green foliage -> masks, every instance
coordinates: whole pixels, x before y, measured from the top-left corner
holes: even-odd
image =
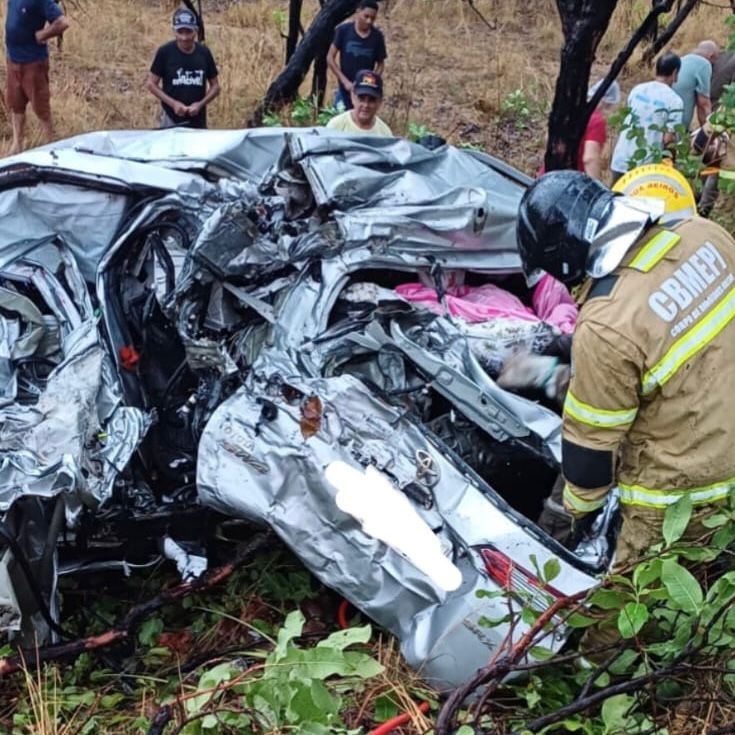
[[[381,674],[384,668],[368,653],[348,649],[368,642],[371,634],[369,626],[344,630],[332,634],[311,648],[302,648],[295,642],[302,632],[305,619],[300,611],[289,613],[278,634],[276,646],[265,658],[263,667],[258,676],[244,676],[237,666],[228,662],[218,664],[201,675],[197,688],[202,693],[186,701],[187,713],[191,716],[206,712],[208,716],[194,721],[182,731],[187,735],[197,735],[220,727],[220,710],[229,712],[231,726],[247,727],[252,723],[268,730],[298,728],[298,732],[328,735],[348,732],[339,714],[343,711],[343,698],[326,681],[339,676],[340,692],[361,688],[361,681]]]
[[[518,88],[506,94],[501,103],[500,107],[501,119],[511,122],[517,131],[528,129],[542,120],[546,113],[545,106],[537,99],[533,89],[527,90]]]
[[[279,33],[283,34],[286,27],[287,21],[287,14],[285,10],[280,9],[276,9],[271,12],[271,17],[278,30]]]
[[[279,114],[270,112],[263,116],[263,125],[269,127],[277,127],[283,125],[283,122]]]
[[[316,125],[325,126],[330,120],[342,111],[331,104],[321,109],[315,96],[313,97],[300,97],[295,100],[288,109],[284,109],[281,113],[269,112],[263,117],[263,125],[272,127],[281,126],[307,127]]]
[[[161,618],[157,616],[153,616],[143,622],[138,632],[138,639],[141,644],[145,646],[152,646],[163,631],[164,627],[164,624]]]
[[[406,137],[410,140],[415,142],[424,137],[433,134],[433,131],[423,124],[413,122],[409,122],[407,128]]]
[[[470,142],[459,142],[456,147],[461,149],[480,152],[485,152],[485,149],[480,145],[476,143]]]
[[[610,116],[608,122],[611,128],[619,130],[619,134],[634,142],[634,149],[627,163],[629,169],[647,163],[660,163],[671,160],[675,166],[688,180],[694,190],[701,188],[699,173],[704,167],[700,157],[690,151],[688,132],[684,125],[677,125],[673,128],[676,135],[675,141],[665,146],[660,143],[650,143],[646,137],[646,132],[657,132],[664,133],[668,130],[663,126],[651,125],[646,129],[642,126],[638,115],[629,107],[622,107]]]
[[[667,508],[662,525],[662,541],[652,548],[649,555],[623,574],[611,574],[591,592],[581,608],[561,614],[545,628],[533,642],[528,654],[538,662],[550,664],[536,669],[521,681],[505,685],[520,702],[520,712],[504,722],[505,731],[522,731],[529,722],[574,702],[583,687],[591,694],[621,681],[643,676],[681,661],[686,664],[668,679],[658,680],[653,688],[643,685],[634,693],[607,697],[599,710],[589,710],[564,717],[538,732],[579,732],[588,735],[666,734],[653,717],[652,691],[659,707],[667,697],[677,702],[700,683],[695,672],[686,680],[690,665],[704,664],[723,667],[719,685],[731,692],[735,685],[735,575],[732,544],[735,540],[735,493],[705,520],[695,517],[688,497]],[[479,596],[497,608],[504,595],[507,612],[501,619],[481,620],[479,624],[507,625],[516,641],[545,607],[537,591],[520,588],[488,591]],[[580,668],[574,661],[558,663],[548,644],[551,638],[548,634],[580,636],[579,627],[593,635],[584,640],[581,653],[595,652],[595,635],[617,632],[619,646],[604,655],[609,659],[603,669]],[[543,565],[533,558],[529,561],[542,586],[559,574],[558,564],[548,559]],[[695,529],[703,528],[702,537],[691,542],[693,524]],[[707,576],[702,574],[703,564],[709,564]],[[547,596],[546,607],[553,600]]]
[[[666,546],[671,546],[671,544],[680,539],[691,519],[693,506],[690,498],[686,495],[681,497],[678,501],[667,508],[664,519],[663,526],[663,536]]]

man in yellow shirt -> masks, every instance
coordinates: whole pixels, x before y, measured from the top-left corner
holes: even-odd
[[[377,72],[370,70],[361,70],[356,75],[351,93],[353,108],[332,118],[327,124],[328,128],[344,132],[383,136],[392,136],[391,128],[379,118],[377,114],[382,104],[383,90],[382,78]]]

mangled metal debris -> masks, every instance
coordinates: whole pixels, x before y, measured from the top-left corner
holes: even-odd
[[[534,524],[556,476],[560,449],[560,417],[541,397],[513,395],[493,382],[504,359],[520,347],[542,348],[569,327],[563,294],[553,289],[534,301],[525,286],[515,245],[515,214],[527,179],[489,156],[446,146],[433,152],[399,139],[362,139],[320,130],[91,133],[1,162],[0,169],[0,463],[0,628],[17,634],[55,636],[57,576],[101,565],[129,567],[168,556],[187,578],[199,575],[207,562],[195,548],[218,518],[247,519],[270,526],[316,576],[399,637],[406,659],[434,683],[454,684],[482,665],[509,629],[481,629],[479,617],[503,616],[507,603],[478,598],[476,592],[516,582],[534,588],[534,560],[560,559],[557,594],[574,594],[591,586],[607,561],[610,514],[576,555],[555,543]],[[414,530],[401,539],[395,520]]]

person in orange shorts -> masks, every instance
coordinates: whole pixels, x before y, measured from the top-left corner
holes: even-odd
[[[5,37],[7,61],[6,103],[11,115],[13,138],[9,154],[17,153],[23,149],[26,123],[26,109],[29,102],[39,121],[44,142],[50,142],[53,136],[50,102],[48,46],[47,42],[51,39],[62,35],[69,25],[68,20],[55,0],[8,0],[5,30]]]

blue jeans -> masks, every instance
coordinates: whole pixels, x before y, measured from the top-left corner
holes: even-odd
[[[338,84],[334,97],[333,106],[339,108],[341,105],[344,110],[352,109],[351,95]]]

